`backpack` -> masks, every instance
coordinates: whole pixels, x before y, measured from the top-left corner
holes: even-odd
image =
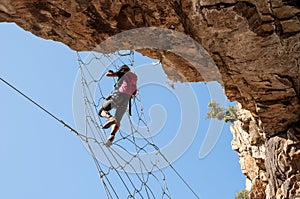
[[[120,85],[118,89],[119,92],[121,93],[125,93],[129,95],[135,95],[137,88],[136,83],[137,85],[137,76],[133,73],[129,71],[123,75],[119,81],[120,81]]]

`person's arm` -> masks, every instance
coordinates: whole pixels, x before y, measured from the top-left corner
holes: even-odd
[[[111,77],[117,77],[117,75],[118,77],[117,72],[112,72],[114,71],[110,70],[106,73],[106,76]]]

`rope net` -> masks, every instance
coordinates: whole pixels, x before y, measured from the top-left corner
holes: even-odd
[[[134,73],[136,69],[134,64],[135,56],[135,51],[121,51],[110,54],[91,53],[83,62],[78,52],[78,63],[80,71],[78,80],[75,84],[75,94],[77,88],[77,95],[75,105],[80,107],[80,113],[74,113],[76,123],[77,128],[79,132],[85,132],[78,135],[86,146],[92,157],[97,168],[99,176],[103,186],[107,199],[124,198],[171,198],[171,194],[167,182],[167,177],[164,171],[161,167],[162,162],[166,163],[185,184],[190,191],[192,191],[196,198],[200,198],[193,191],[158,148],[153,141],[146,117],[144,111],[140,94],[138,93],[132,103],[132,116],[129,115],[128,110],[123,117],[124,121],[126,116],[127,129],[122,128],[123,120],[121,127],[118,131],[112,146],[108,147],[105,145],[106,141],[110,134],[111,129],[102,129],[103,125],[107,120],[98,116],[98,112],[105,99],[113,89],[116,79],[112,78],[103,78],[108,70],[112,70],[116,71],[119,67],[125,64],[129,66]]]

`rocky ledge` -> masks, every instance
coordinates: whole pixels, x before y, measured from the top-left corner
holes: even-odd
[[[221,74],[222,82],[228,99],[238,101],[246,112],[247,117],[241,116],[240,120],[232,126],[235,137],[233,143],[234,149],[239,152],[242,168],[251,185],[252,198],[294,198],[300,191],[300,120],[300,82],[299,78],[300,72],[300,4],[298,0],[247,0],[241,1],[233,0],[90,0],[1,0],[0,5],[0,22],[14,22],[24,29],[42,38],[63,42],[72,49],[81,51],[94,49],[98,44],[111,36],[127,30],[144,27],[158,27],[184,33],[192,38],[202,46],[213,60]],[[169,52],[155,49],[137,49],[148,56],[160,59],[164,66],[166,72],[171,79],[193,81],[211,81],[215,78],[203,79],[192,64]],[[125,44],[121,43],[120,48]],[[173,73],[178,70],[178,74]]]

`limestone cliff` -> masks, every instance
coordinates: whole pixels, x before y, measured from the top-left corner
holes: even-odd
[[[241,116],[241,120],[233,126],[235,136],[234,147],[240,154],[242,167],[245,174],[251,182],[252,198],[293,198],[300,190],[299,186],[300,176],[300,82],[299,78],[300,72],[300,5],[299,0],[183,0],[49,0],[1,0],[0,5],[0,22],[15,22],[21,27],[42,38],[63,42],[71,48],[77,50],[90,50],[109,37],[126,30],[142,27],[160,27],[185,33],[201,44],[213,59],[221,73],[226,94],[230,100],[237,100],[247,112],[245,117]],[[170,53],[154,49],[138,49],[146,55],[161,59],[166,71],[170,71],[170,66],[175,67],[176,71],[180,71],[180,76],[173,76],[169,74],[171,78],[178,78],[182,76],[189,81],[203,81],[192,64],[187,63]]]
[[[300,143],[295,131],[288,130],[287,134],[270,138],[266,138],[266,134],[259,128],[255,119],[249,111],[242,109],[240,104],[239,106],[238,117],[238,121],[231,125],[231,131],[233,135],[232,148],[238,152],[242,171],[246,175],[247,179],[246,181],[247,189],[250,190],[250,198],[291,198],[293,199],[299,196],[300,179],[299,166]]]

